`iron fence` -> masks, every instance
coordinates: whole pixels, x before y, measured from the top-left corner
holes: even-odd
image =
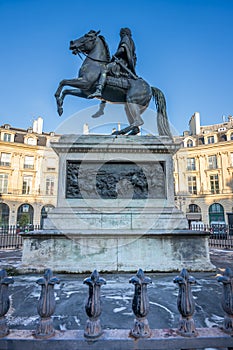
[[[195,278],[189,274],[185,268],[172,280],[178,287],[177,310],[181,316],[176,328],[151,329],[147,318],[149,311],[149,299],[147,291],[147,286],[152,283],[151,277],[145,276],[143,270],[139,269],[135,275],[128,280],[134,287],[134,294],[132,300],[132,311],[134,315],[132,319],[131,329],[103,329],[101,323],[101,287],[107,283],[105,279],[100,276],[97,270],[94,270],[90,276],[84,279],[83,283],[88,287],[87,297],[85,305],[86,317],[86,324],[83,330],[67,330],[59,331],[54,328],[53,321],[53,316],[56,306],[56,298],[54,286],[60,282],[59,278],[55,277],[50,269],[45,270],[44,276],[38,279],[37,283],[41,288],[40,296],[37,305],[38,317],[37,324],[34,330],[11,330],[8,325],[6,316],[10,307],[8,286],[14,283],[14,279],[8,276],[5,270],[0,270],[0,298],[3,302],[0,311],[1,324],[0,331],[0,349],[25,350],[33,349],[42,350],[46,347],[47,350],[62,349],[71,349],[82,350],[86,349],[105,350],[116,349],[126,350],[165,349],[176,350],[184,349],[189,350],[194,349],[217,348],[233,350],[233,307],[232,303],[233,291],[231,287],[233,283],[233,273],[230,268],[226,268],[222,276],[218,276],[218,282],[222,284],[222,296],[221,305],[225,313],[224,319],[221,327],[203,328],[197,328],[193,316],[195,309],[195,300],[192,294],[192,287],[196,282]]]
[[[23,243],[23,239],[21,235],[19,234],[22,232],[26,232],[41,229],[41,225],[27,225],[22,227],[16,226],[0,226],[0,249],[18,249],[22,247]]]
[[[233,249],[233,228],[230,226],[215,225],[214,231],[210,225],[191,224],[190,230],[202,231],[206,231],[210,233],[209,240],[209,246],[213,248],[229,249]],[[23,243],[23,239],[20,234],[22,232],[26,232],[36,230],[40,230],[42,229],[41,225],[27,225],[22,227],[16,226],[0,226],[0,249],[8,249],[6,248],[14,249],[18,249],[22,247]]]
[[[197,223],[197,224],[193,223],[190,227],[191,230],[200,231],[204,231],[209,232],[209,245],[211,248],[232,249],[233,249],[233,227],[228,225],[223,224],[219,224],[209,225]]]
[[[212,248],[231,249],[233,249],[233,236],[228,234],[222,237],[218,235],[210,235],[209,240],[209,246]]]

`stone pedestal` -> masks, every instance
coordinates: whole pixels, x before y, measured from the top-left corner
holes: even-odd
[[[173,167],[172,155],[179,149],[168,137],[142,136],[63,135],[59,142],[52,144],[55,151],[59,156],[59,178],[57,207],[49,213],[49,217],[45,221],[44,230],[24,233],[23,264],[21,268],[43,270],[46,266],[57,272],[89,272],[95,269],[99,271],[134,271],[141,267],[144,271],[168,271],[179,270],[184,267],[190,270],[200,271],[214,269],[209,260],[208,241],[208,235],[204,232],[189,231],[187,227],[187,221],[183,213],[174,206]]]

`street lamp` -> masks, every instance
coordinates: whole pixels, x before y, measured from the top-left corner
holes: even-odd
[[[183,196],[175,196],[176,207],[182,211],[182,208],[185,203],[185,199],[187,199]]]

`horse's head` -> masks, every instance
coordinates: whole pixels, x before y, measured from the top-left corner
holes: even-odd
[[[69,49],[73,51],[71,52],[76,55],[76,54],[80,53],[84,53],[88,54],[93,48],[95,44],[96,39],[100,31],[96,31],[92,30],[86,34],[78,39],[75,40],[70,42],[70,46]]]

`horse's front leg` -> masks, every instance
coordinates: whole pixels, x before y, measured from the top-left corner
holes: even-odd
[[[57,100],[57,110],[60,117],[63,113],[63,105],[64,99],[66,95],[72,95],[77,97],[86,98],[87,98],[87,96],[81,89],[77,89],[78,88],[74,89],[67,89],[63,90],[61,95]]]
[[[55,97],[58,98],[59,98],[61,93],[64,86],[68,86],[79,89],[84,90],[88,90],[90,89],[93,82],[91,82],[86,79],[82,77],[77,77],[79,78],[71,79],[65,79],[60,82],[58,87],[55,93]]]
[[[63,112],[63,107],[62,109],[63,103],[64,98],[66,94],[67,93],[62,93],[62,88],[63,90],[64,86],[69,86],[73,87],[78,90],[86,89],[90,88],[91,85],[90,82],[85,79],[81,77],[74,79],[65,79],[60,82],[58,87],[55,93],[55,98],[56,98],[58,114],[61,116]],[[79,93],[76,94],[79,95]]]

